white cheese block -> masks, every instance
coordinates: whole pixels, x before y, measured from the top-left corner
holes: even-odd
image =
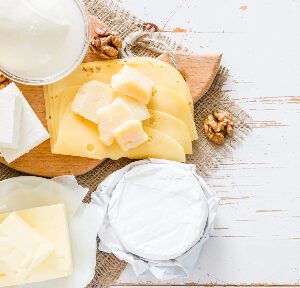
[[[10,148],[17,149],[19,145],[20,126],[21,122],[22,105],[22,101],[18,94],[13,92],[6,89],[0,90],[0,148]]]
[[[99,124],[98,127],[100,135],[100,139],[104,145],[110,146],[114,142],[114,138],[113,131],[127,120],[132,119],[132,114],[130,109],[124,103],[120,98],[116,98],[113,103],[97,111],[97,115],[99,120]]]
[[[120,241],[126,250],[138,256],[151,260],[166,260],[173,259],[181,255],[187,251],[198,242],[203,235],[207,223],[208,215],[208,205],[201,186],[196,177],[190,170],[173,165],[158,163],[147,163],[134,167],[123,176],[113,191],[109,204],[108,213],[111,224]]]
[[[114,96],[114,91],[109,84],[108,84],[95,80],[88,82],[81,86],[76,95],[72,103],[71,108],[73,112],[78,114],[83,117],[97,124],[99,120],[96,114],[96,111],[101,108],[112,103]]]
[[[134,98],[136,100],[145,104],[148,104],[152,95],[153,81],[145,76],[137,70],[125,64],[122,69],[116,74],[112,76],[111,83],[112,87],[119,91],[127,96]]]
[[[54,248],[53,244],[48,240],[42,236],[23,220],[14,212],[8,216],[0,226],[0,258],[6,265],[9,271],[8,274],[0,269],[0,274],[5,276],[7,275],[12,278],[23,280],[50,255]]]
[[[3,92],[1,93],[18,95],[22,101],[22,111],[20,132],[19,141],[19,145],[18,149],[0,148],[1,155],[9,164],[21,156],[27,153],[35,147],[39,145],[50,137],[47,131],[42,124],[37,116],[32,109],[27,101],[18,88],[14,83],[12,83],[0,91]]]
[[[128,151],[135,148],[139,146],[148,140],[148,135],[144,132],[143,127],[141,121],[137,120],[129,120],[127,121],[126,121],[120,126],[114,130],[114,136],[117,142],[123,151]]]

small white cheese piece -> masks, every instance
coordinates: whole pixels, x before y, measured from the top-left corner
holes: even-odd
[[[97,111],[97,115],[99,120],[99,124],[98,127],[100,135],[100,140],[106,145],[111,146],[114,141],[114,137],[113,133],[115,129],[119,127],[124,122],[133,118],[131,111],[128,107],[120,98],[116,98],[113,103],[102,108]]]
[[[39,119],[30,106],[21,92],[15,84],[13,82],[0,91],[0,93],[15,95],[20,97],[22,101],[22,111],[20,132],[19,141],[19,145],[18,149],[0,148],[1,155],[9,164],[21,156],[27,153],[35,147],[39,145],[50,137],[47,131],[42,124]]]
[[[107,105],[111,104],[114,98],[114,91],[109,84],[108,84],[95,80],[88,82],[81,86],[76,95],[72,103],[71,108],[72,111],[89,120],[97,124],[99,120],[96,114],[97,110]]]
[[[120,241],[127,251],[149,260],[166,260],[173,259],[180,256],[187,251],[197,243],[203,235],[207,223],[208,215],[208,204],[201,186],[197,178],[190,170],[174,165],[158,163],[149,163],[136,166],[127,172],[121,179],[113,191],[109,204],[108,213],[111,224]]]
[[[8,148],[17,149],[19,145],[19,139],[21,119],[22,107],[22,101],[20,97],[15,93],[11,93],[5,89],[0,92],[0,148]]]
[[[133,149],[139,146],[148,140],[148,135],[144,132],[141,121],[137,120],[129,120],[127,121],[126,121],[120,126],[114,130],[114,136],[117,142],[123,151],[127,151],[131,149]]]
[[[112,87],[116,89],[127,96],[131,97],[142,103],[146,104],[150,101],[152,94],[153,85],[153,81],[145,76],[137,70],[125,64],[122,69],[116,74],[112,76],[111,83]]]
[[[8,216],[0,226],[0,258],[5,264],[9,271],[10,269],[9,278],[13,275],[15,279],[23,280],[24,279],[47,258],[54,249],[53,244],[33,229],[33,228],[20,218],[16,212],[14,212]]]
[[[150,113],[149,113],[147,108],[146,105],[132,98],[125,96],[120,96],[120,98],[129,109],[131,111],[132,115],[135,120],[140,120],[142,121],[147,119],[150,118]]]

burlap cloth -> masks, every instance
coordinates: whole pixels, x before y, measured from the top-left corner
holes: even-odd
[[[233,148],[249,133],[250,129],[251,118],[231,99],[222,91],[222,87],[228,76],[228,70],[223,67],[221,67],[209,91],[195,105],[195,119],[199,135],[199,140],[194,142],[193,151],[193,155],[188,157],[188,162],[196,165],[202,174],[207,174],[209,170],[217,166],[224,157],[230,154]],[[142,21],[120,7],[117,3],[107,0],[84,0],[90,13],[96,16],[102,21],[109,25],[112,30],[119,32],[124,38],[130,33],[138,30]],[[226,141],[226,144],[220,147],[213,144],[206,140],[202,130],[202,124],[205,117],[214,110],[218,110],[219,108],[227,110],[233,114],[235,126],[233,138]],[[98,252],[96,274],[92,282],[88,287],[93,288],[108,287],[116,281],[127,264],[117,259],[114,255],[102,252]],[[91,189],[89,191],[94,191],[100,182],[104,179],[111,173],[129,163],[129,159],[124,159],[117,161],[107,160],[98,167],[84,175],[77,177],[80,184]],[[0,164],[0,180],[22,175],[22,173],[15,171]],[[171,50],[187,50],[165,36],[157,36],[166,43]],[[137,47],[133,50],[137,55],[142,56],[146,55],[156,57],[159,55],[142,47]],[[90,194],[86,200],[89,201]]]

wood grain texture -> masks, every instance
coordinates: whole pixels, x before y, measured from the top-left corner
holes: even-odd
[[[90,171],[102,162],[101,160],[90,159],[86,158],[52,154],[50,146],[50,141],[48,140],[10,164],[7,164],[4,159],[0,157],[0,162],[16,170],[26,173],[39,176],[52,177],[69,174],[80,175]],[[184,74],[190,87],[194,101],[198,100],[200,95],[206,92],[215,77],[220,62],[221,56],[213,57],[202,55],[203,56],[176,53],[176,59],[181,70]],[[42,86],[30,86],[18,84],[18,86],[33,109],[45,127],[47,127],[44,97]],[[103,23],[95,17],[90,16],[90,20],[91,38],[94,37],[94,31],[96,27],[101,27],[109,29],[107,25]],[[89,50],[83,62],[89,62],[99,60],[93,52]],[[169,62],[168,57],[162,57],[161,60]]]
[[[185,28],[190,33],[164,33],[175,40],[182,43],[196,53],[210,53],[219,52],[223,54],[222,63],[230,72],[230,76],[224,87],[225,91],[243,107],[254,118],[253,131],[230,157],[226,155],[222,160],[223,164],[212,171],[204,179],[221,200],[212,236],[205,245],[195,269],[188,279],[177,279],[166,282],[162,282],[152,277],[136,277],[133,270],[128,267],[116,284],[131,287],[269,287],[300,287],[300,269],[299,265],[300,245],[300,197],[299,193],[300,149],[299,123],[300,111],[300,56],[300,35],[295,27],[299,27],[300,1],[286,0],[255,0],[247,1],[231,0],[227,1],[217,0],[165,0],[140,0],[138,5],[132,0],[121,0],[123,6],[148,22],[153,22],[165,30],[172,31],[175,26]],[[240,8],[247,5],[247,10]]]
[[[220,65],[222,54],[200,55],[183,53],[181,52],[173,52],[177,67],[185,79],[190,89],[193,98],[195,102],[201,98],[208,90],[212,83],[216,75]],[[173,64],[168,54],[162,54],[157,58],[172,65]]]

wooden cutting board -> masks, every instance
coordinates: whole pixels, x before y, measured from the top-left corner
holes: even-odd
[[[91,170],[101,163],[101,160],[95,160],[86,158],[52,154],[49,139],[12,163],[8,164],[4,159],[0,157],[0,162],[12,168],[25,173],[40,176],[51,177],[70,174],[77,175],[83,174]],[[217,73],[221,59],[221,54],[209,55],[194,55],[178,52],[174,52],[177,66],[182,73],[188,84],[195,102],[204,95],[210,86]],[[42,86],[29,86],[21,84],[16,84],[20,89],[31,106],[45,127],[47,127],[44,97]],[[104,23],[100,22],[97,18],[91,16],[90,24],[92,37],[96,26],[107,27]],[[95,54],[89,50],[83,62],[95,61],[99,60]],[[158,58],[172,64],[168,55],[163,54]]]

